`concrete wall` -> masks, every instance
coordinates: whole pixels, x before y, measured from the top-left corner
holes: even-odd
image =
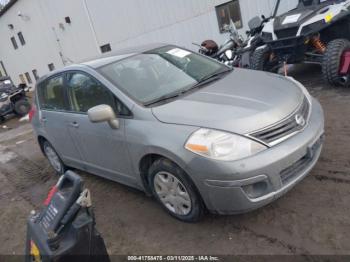
[[[120,48],[155,42],[161,42],[174,43],[194,50],[198,49],[191,42],[201,43],[204,39],[215,39],[219,44],[228,38],[226,34],[220,34],[217,21],[215,6],[229,1],[227,0],[77,0],[17,0],[19,1],[0,18],[0,61],[3,61],[7,71],[16,83],[20,83],[18,75],[29,71],[33,80],[32,70],[36,68],[41,76],[49,71],[47,64],[54,63],[57,69],[71,62],[77,62],[92,57],[96,57],[100,52],[99,46],[110,43],[113,51]],[[243,34],[247,29],[247,23],[251,17],[263,14],[267,16],[271,14],[275,0],[240,0],[241,13],[244,26],[241,30]],[[17,35],[20,30],[26,39],[26,46],[20,45]],[[18,51],[13,49],[10,39],[15,34],[19,47]],[[31,18],[29,20],[18,16],[18,11]],[[67,24],[64,19],[68,15],[73,23]],[[7,24],[14,24],[14,29],[10,30]]]

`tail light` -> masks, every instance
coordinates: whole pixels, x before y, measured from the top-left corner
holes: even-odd
[[[35,115],[37,109],[36,108],[35,104],[33,104],[31,108],[31,109],[28,114],[29,116],[29,121],[31,122],[33,118]]]

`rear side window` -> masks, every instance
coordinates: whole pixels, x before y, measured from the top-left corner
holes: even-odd
[[[50,79],[39,85],[38,92],[39,104],[42,109],[55,110],[61,111],[68,110],[68,104],[66,98],[63,82],[63,76],[57,76]]]
[[[105,104],[111,106],[114,110],[117,115],[125,116],[130,115],[129,110],[120,102],[110,90],[104,86],[99,82],[89,75],[78,72],[75,72],[67,74],[67,87],[73,110],[80,113],[86,113],[90,109],[95,106]]]

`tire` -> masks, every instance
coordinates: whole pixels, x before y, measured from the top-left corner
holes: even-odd
[[[42,147],[43,151],[51,166],[55,171],[58,175],[62,175],[66,171],[66,167],[63,162],[60,158],[56,151],[53,147],[48,141],[44,141],[42,144]]]
[[[21,100],[16,101],[14,105],[14,110],[17,115],[22,117],[28,114],[31,108],[31,104],[26,100],[25,99],[21,99]]]
[[[251,58],[251,69],[261,71],[266,71],[276,73],[278,72],[278,62],[276,61],[269,61],[271,53],[270,49],[267,47],[263,48],[262,48],[255,50]]]
[[[166,211],[175,218],[184,222],[197,222],[202,218],[205,208],[202,200],[193,183],[182,169],[168,159],[160,158],[153,163],[148,172],[148,181],[153,195]]]
[[[324,80],[328,82],[330,85],[339,86],[344,86],[347,81],[346,77],[341,76],[339,73],[342,55],[346,50],[350,50],[350,42],[346,39],[336,39],[328,43],[326,51],[324,54],[322,64],[322,72]]]

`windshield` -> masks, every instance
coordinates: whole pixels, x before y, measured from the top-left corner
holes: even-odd
[[[329,2],[340,2],[343,0],[276,0],[275,9],[275,16],[280,16],[288,12],[297,8],[303,8],[314,5],[317,5]]]
[[[99,72],[129,96],[133,99],[145,105],[160,98],[173,94],[187,90],[195,86],[204,79],[212,75],[222,72],[227,71],[228,67],[213,60],[180,48],[172,46],[166,46],[161,48],[156,49],[140,54],[109,64],[98,69]]]
[[[299,1],[302,1],[300,0],[276,0],[275,11],[274,15],[277,16],[279,16],[292,10],[297,8],[299,4]]]

